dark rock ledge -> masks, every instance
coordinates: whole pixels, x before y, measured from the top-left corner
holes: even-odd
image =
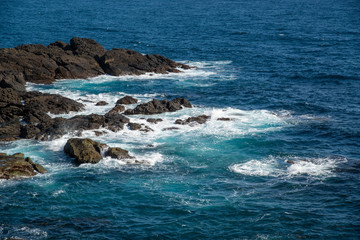
[[[26,44],[18,46],[14,48],[6,48],[0,49],[0,87],[5,88],[12,88],[18,91],[25,91],[25,86],[26,82],[49,84],[58,79],[86,78],[106,74],[115,76],[124,75],[139,75],[148,72],[160,73],[179,72],[178,68],[189,69],[190,67],[181,63],[177,63],[161,55],[144,55],[132,50],[115,48],[108,51],[98,43],[92,39],[74,37],[70,40],[70,44],[60,41],[54,42],[47,46],[39,44]]]

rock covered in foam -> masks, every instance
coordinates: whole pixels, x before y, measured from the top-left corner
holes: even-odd
[[[17,153],[12,155],[8,155],[4,153],[0,153],[0,179],[17,179],[26,178],[34,176],[39,173],[42,174],[47,172],[47,171],[44,167],[39,164],[34,163],[28,156],[26,159],[23,153]]]

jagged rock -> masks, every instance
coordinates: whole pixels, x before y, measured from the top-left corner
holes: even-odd
[[[105,113],[105,127],[106,127],[112,131],[116,132],[123,129],[124,125],[125,124],[130,122],[130,120],[128,118],[121,114],[115,113],[111,114],[107,113],[106,115]]]
[[[153,99],[152,101],[138,105],[135,109],[129,109],[125,111],[125,114],[128,115],[143,114],[145,115],[158,114],[166,112],[173,112],[182,109],[182,106],[188,107],[192,107],[189,101],[184,98],[177,98],[170,101],[168,100],[162,100],[160,101],[156,99]]]
[[[201,115],[199,116],[193,117],[189,117],[189,118],[185,120],[178,119],[175,121],[175,125],[176,124],[184,125],[189,124],[193,122],[196,122],[200,124],[204,124],[210,117],[205,115]]]
[[[148,72],[164,73],[173,72],[179,72],[178,68],[189,69],[189,66],[175,62],[169,59],[159,55],[143,55],[132,50],[122,49],[115,49],[108,51],[98,43],[92,39],[74,37],[70,41],[70,45],[61,41],[54,42],[47,46],[39,44],[26,44],[13,48],[7,48],[0,49],[0,88],[11,88],[17,91],[25,91],[25,83],[30,82],[48,84],[53,82],[57,79],[62,79],[85,78],[98,76],[106,73],[112,75],[137,74],[142,74]]]
[[[125,111],[125,107],[122,105],[116,104],[114,108],[113,108],[107,113],[108,115],[116,113],[119,113]]]
[[[129,129],[132,130],[137,130],[141,129],[142,125],[141,127],[141,124],[135,123],[128,123]]]
[[[96,142],[88,138],[84,139],[78,138],[72,138],[70,139],[69,139],[64,147],[64,152],[70,156],[71,157],[75,158],[75,162],[78,164],[89,163],[97,163],[102,159],[101,152],[108,145],[97,142]]]
[[[139,101],[138,100],[130,96],[126,96],[122,98],[117,101],[116,104],[125,104],[123,105],[135,104]]]
[[[127,151],[123,149],[118,147],[112,148],[111,147],[105,152],[105,156],[108,156],[112,158],[120,159],[133,159],[134,157],[129,155]]]
[[[5,124],[0,125],[0,141],[11,141],[19,139],[21,131],[21,126],[20,122],[16,121],[12,121],[14,122],[9,122]]]
[[[39,164],[34,163],[30,158],[25,158],[24,160],[24,154],[22,153],[17,153],[10,156],[6,155],[8,154],[1,153],[0,156],[0,179],[18,179],[35,176],[38,173],[46,173],[47,171],[44,167]]]
[[[104,106],[109,104],[105,101],[98,101],[100,102],[96,103],[96,106]]]
[[[146,121],[150,123],[158,124],[156,123],[163,121],[161,118],[156,118],[158,119],[152,118],[148,118]]]
[[[83,109],[84,105],[73,100],[56,94],[52,94],[36,92],[28,92],[23,96],[25,103],[25,107],[27,108],[40,110],[43,112],[49,112],[53,114],[59,114],[68,113],[72,111],[79,111]]]
[[[74,54],[77,55],[84,55],[92,57],[96,59],[98,59],[105,54],[106,50],[106,49],[94,40],[85,38],[84,38],[75,37],[70,40],[70,47]]]
[[[116,76],[125,75],[139,75],[148,72],[160,73],[179,72],[178,68],[188,69],[190,67],[183,64],[177,63],[165,57],[156,54],[154,55],[144,55],[135,51],[127,49],[121,49],[115,48],[111,50],[106,52],[100,59],[100,64],[106,73]]]

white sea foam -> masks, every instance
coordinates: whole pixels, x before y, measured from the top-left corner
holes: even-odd
[[[284,177],[306,176],[319,177],[330,177],[334,175],[334,171],[338,165],[347,161],[347,159],[343,158],[336,157],[314,158],[290,157],[285,158],[281,157],[278,158],[271,156],[267,158],[260,160],[251,160],[244,163],[236,164],[230,166],[229,170],[243,175],[254,176]]]

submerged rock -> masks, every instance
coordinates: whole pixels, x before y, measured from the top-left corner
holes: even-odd
[[[148,118],[146,121],[150,123],[157,124],[158,122],[162,122],[163,120],[160,118],[154,119],[156,118]]]
[[[105,101],[98,101],[100,102],[96,103],[96,106],[104,106],[110,104]]]
[[[47,172],[47,171],[44,167],[39,164],[34,163],[30,158],[24,158],[24,154],[22,153],[17,153],[10,156],[4,153],[0,153],[0,179],[18,179],[30,177],[34,176],[39,173],[43,174]]]
[[[64,147],[64,152],[70,156],[71,157],[75,158],[75,162],[80,165],[80,164],[87,163],[93,163],[91,164],[97,163],[102,159],[101,152],[108,145],[97,142],[96,142],[88,138],[84,139],[78,138],[73,138],[69,139]]]
[[[161,100],[153,99],[152,101],[138,105],[135,109],[130,109],[125,111],[125,114],[128,115],[143,114],[145,115],[158,114],[166,112],[173,112],[182,109],[182,106],[186,107],[191,108],[192,106],[189,101],[184,98],[176,98],[170,101],[168,100]]]

